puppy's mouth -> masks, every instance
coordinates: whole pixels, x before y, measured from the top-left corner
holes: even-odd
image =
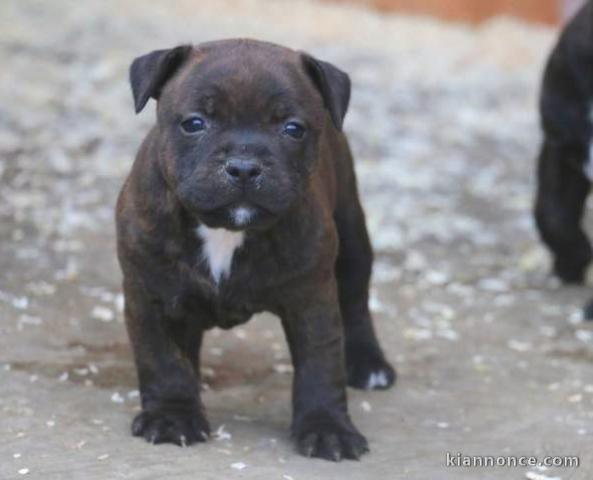
[[[197,214],[198,220],[211,228],[223,228],[236,231],[251,229],[259,229],[264,228],[271,223],[276,216],[269,210],[253,203],[243,202],[236,202],[210,210],[201,212]]]
[[[187,181],[180,184],[176,192],[176,197],[183,207],[185,211],[199,223],[203,223],[211,228],[223,228],[231,230],[264,229],[270,226],[288,212],[292,203],[292,197],[280,189],[267,188],[256,191],[252,189],[246,191],[234,189],[225,184],[219,185],[216,181],[197,189],[195,181],[191,182]]]

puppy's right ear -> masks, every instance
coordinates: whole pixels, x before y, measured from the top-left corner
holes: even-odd
[[[343,125],[343,121],[348,108],[350,98],[351,84],[349,76],[344,72],[330,63],[319,60],[307,54],[303,53],[302,60],[308,73],[321,94],[326,107],[336,128],[341,131]]]
[[[138,114],[144,107],[150,98],[158,99],[162,89],[166,82],[175,72],[187,58],[192,49],[191,45],[184,45],[171,49],[161,50],[157,50],[137,58],[132,62],[129,74],[131,87],[134,99],[135,110]]]

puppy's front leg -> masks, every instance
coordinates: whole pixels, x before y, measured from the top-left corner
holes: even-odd
[[[209,426],[205,417],[200,396],[199,354],[203,331],[193,321],[178,319],[168,319],[161,304],[147,299],[146,294],[139,285],[127,281],[124,285],[126,304],[125,312],[127,328],[134,352],[140,387],[142,411],[132,422],[132,433],[136,436],[141,436],[151,443],[172,443],[183,446],[207,440],[209,433]]]
[[[590,188],[590,182],[583,172],[583,167],[587,160],[585,149],[558,146],[547,140],[543,145],[538,164],[538,185],[535,212],[536,223],[542,238],[554,255],[554,271],[565,283],[583,283],[587,268],[593,256],[591,245],[581,225],[585,204]]]
[[[345,361],[343,338],[343,326],[341,321],[335,285],[332,285],[330,294],[321,299],[319,295],[314,298],[304,298],[288,307],[283,318],[283,324],[289,345],[295,370],[293,382],[293,412],[292,433],[296,440],[298,449],[303,455],[337,461],[343,458],[357,459],[369,449],[366,440],[353,425],[349,417],[347,407]]]

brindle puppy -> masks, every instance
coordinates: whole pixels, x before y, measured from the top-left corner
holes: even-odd
[[[133,61],[130,78],[137,112],[141,111],[150,98],[157,99],[157,123],[144,140],[117,205],[118,254],[124,274],[125,314],[139,377],[142,411],[133,422],[132,433],[154,443],[190,444],[207,440],[209,429],[200,397],[200,346],[205,330],[214,327],[230,328],[247,321],[255,313],[269,310],[281,318],[294,364],[292,431],[301,454],[335,460],[343,457],[356,459],[368,450],[367,441],[352,424],[347,411],[346,384],[359,388],[387,388],[394,382],[395,372],[385,359],[375,335],[367,302],[372,256],[348,143],[341,129],[350,98],[350,78],[333,65],[282,47],[252,40],[229,40],[152,52]]]

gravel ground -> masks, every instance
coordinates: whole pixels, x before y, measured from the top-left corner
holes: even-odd
[[[588,296],[586,288],[561,288],[548,276],[549,260],[534,232],[531,216],[534,159],[540,137],[534,108],[542,63],[556,32],[500,19],[475,29],[411,17],[381,17],[367,11],[300,1],[106,1],[98,2],[3,0],[0,12],[0,478],[151,479],[155,478],[342,479],[592,479],[593,459],[589,446],[593,435],[593,328],[581,322],[579,310]],[[126,76],[131,59],[152,49],[231,36],[252,36],[307,50],[350,71],[354,85],[352,106],[345,123],[356,155],[362,194],[377,255],[372,305],[382,342],[400,374],[398,386],[389,392],[349,392],[353,420],[368,437],[373,452],[360,462],[331,463],[297,457],[288,438],[290,371],[287,351],[277,320],[265,315],[232,332],[211,331],[206,341],[204,371],[209,387],[204,397],[215,433],[210,443],[186,449],[169,446],[153,447],[129,435],[129,424],[138,406],[135,376],[122,318],[121,276],[114,255],[113,204],[140,141],[154,117],[154,106],[135,118]],[[446,468],[446,452],[470,455],[579,455],[581,468]]]

